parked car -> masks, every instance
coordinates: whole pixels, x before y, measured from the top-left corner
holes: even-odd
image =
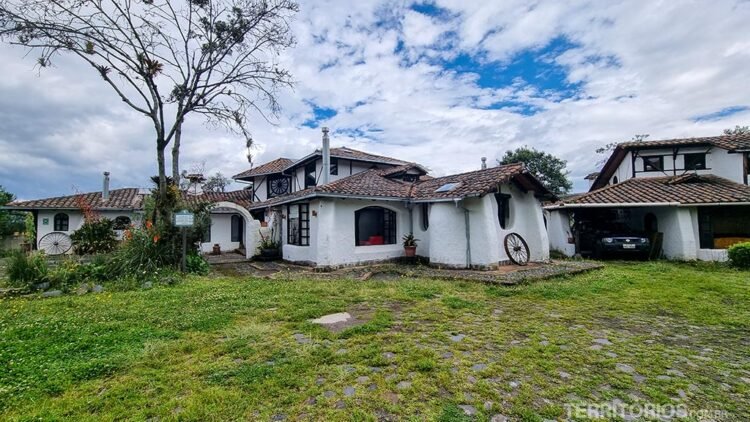
[[[594,252],[595,257],[602,257],[612,255],[623,255],[643,257],[648,257],[651,247],[651,243],[647,235],[636,233],[619,233],[617,234],[608,234],[600,235],[596,241]]]

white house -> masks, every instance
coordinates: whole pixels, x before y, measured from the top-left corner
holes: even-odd
[[[347,148],[329,148],[327,133],[324,128],[323,148],[299,160],[278,159],[237,175],[236,179],[252,181],[255,201],[248,207],[252,214],[269,222],[281,236],[284,260],[327,268],[386,260],[404,256],[401,237],[411,232],[420,240],[417,253],[435,265],[460,268],[491,268],[510,261],[503,244],[505,236],[514,231],[527,241],[531,261],[546,261],[549,255],[549,245],[540,201],[551,194],[520,164],[503,166],[437,178],[429,177],[424,166],[387,157],[378,156]]]
[[[546,207],[551,248],[569,255],[591,253],[591,244],[581,240],[622,231],[629,231],[651,236],[655,233],[663,233],[662,254],[669,259],[692,260],[726,260],[726,247],[738,242],[750,240],[750,226],[746,223],[750,210],[750,189],[748,182],[750,147],[750,135],[727,135],[723,136],[623,143],[617,146],[600,172],[587,176],[592,182],[589,192],[562,200]]]
[[[283,260],[326,268],[389,260],[403,256],[402,236],[411,233],[419,240],[417,254],[429,260],[432,264],[447,267],[488,269],[509,262],[504,240],[512,232],[526,240],[529,261],[546,261],[549,257],[549,243],[540,201],[553,197],[520,163],[484,169],[471,172],[436,178],[427,175],[427,169],[418,164],[343,147],[331,149],[325,128],[322,148],[300,159],[280,158],[253,168],[234,176],[235,180],[251,184],[251,188],[225,193],[184,194],[187,201],[213,203],[211,215],[212,225],[200,248],[209,253],[217,243],[222,251],[243,250],[249,258],[257,252],[261,230],[274,234],[281,243]],[[39,247],[48,232],[69,234],[82,224],[79,202],[83,201],[105,216],[136,218],[142,210],[145,192],[135,189],[119,189],[110,191],[107,176],[103,192],[14,203],[8,207],[33,211],[37,217]],[[57,224],[57,219],[68,221],[67,225]]]

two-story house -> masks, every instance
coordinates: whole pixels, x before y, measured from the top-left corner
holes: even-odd
[[[418,164],[346,148],[330,148],[327,129],[323,128],[322,148],[298,160],[281,158],[258,166],[234,176],[235,180],[252,183],[253,201],[248,207],[253,218],[261,220],[280,235],[284,260],[322,267],[333,267],[392,259],[404,255],[401,238],[410,233],[420,240],[417,253],[439,266],[468,268],[491,268],[510,261],[504,246],[504,238],[513,231],[527,241],[530,261],[548,260],[549,247],[540,201],[552,195],[520,164],[481,169],[477,171],[436,178],[430,177],[426,168]]]
[[[600,172],[586,176],[592,182],[588,193],[574,196],[546,207],[551,248],[569,255],[592,253],[592,245],[580,239],[591,239],[626,232],[643,234],[651,237],[658,232],[664,256],[671,259],[726,260],[726,247],[738,242],[750,240],[750,226],[746,223],[750,214],[750,189],[748,182],[750,151],[750,134],[621,143],[616,147]]]

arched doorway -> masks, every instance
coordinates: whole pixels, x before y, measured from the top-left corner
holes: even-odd
[[[242,206],[232,202],[226,201],[221,201],[213,204],[215,208],[226,208],[236,212],[231,220],[232,224],[232,234],[234,234],[234,222],[238,221],[240,230],[237,234],[239,235],[240,241],[245,247],[247,259],[251,258],[256,253],[260,240],[259,232],[260,226],[260,222],[254,219],[248,210]],[[237,220],[233,217],[239,218]]]

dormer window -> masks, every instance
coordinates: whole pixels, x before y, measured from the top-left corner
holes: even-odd
[[[684,155],[685,170],[701,170],[706,169],[706,153],[690,153]]]
[[[664,170],[664,165],[663,156],[648,156],[644,157],[643,156],[644,171],[648,172],[651,171],[656,171],[660,172]]]

